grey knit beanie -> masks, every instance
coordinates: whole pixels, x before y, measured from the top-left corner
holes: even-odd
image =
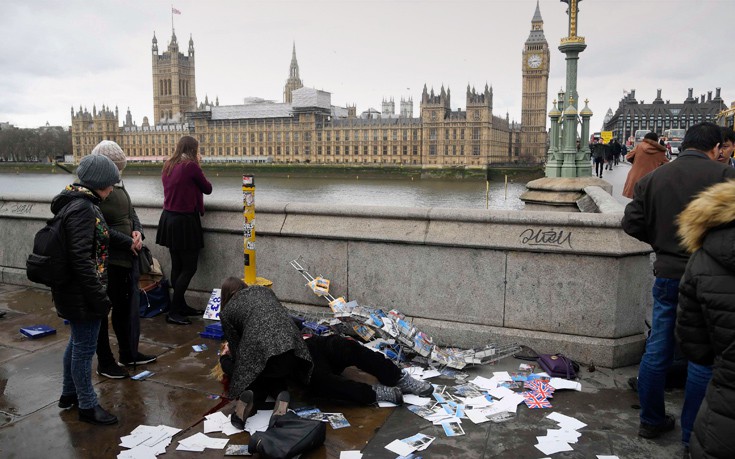
[[[118,169],[114,162],[107,157],[102,155],[88,155],[81,160],[77,170],[77,174],[80,183],[94,190],[102,190],[120,181],[120,177]]]
[[[112,160],[121,172],[125,169],[127,161],[126,156],[122,149],[116,142],[109,140],[103,140],[92,150],[91,155],[102,155],[107,157]]]

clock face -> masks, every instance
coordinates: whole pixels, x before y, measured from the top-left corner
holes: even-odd
[[[541,66],[542,62],[542,59],[540,55],[536,54],[533,54],[529,56],[527,63],[530,68],[534,68],[535,69]]]

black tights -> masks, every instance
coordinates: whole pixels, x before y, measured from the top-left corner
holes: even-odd
[[[111,321],[118,343],[121,361],[130,361],[137,357],[138,338],[139,336],[138,311],[131,311],[131,269],[114,265],[108,265],[108,281],[107,294],[112,304]],[[115,359],[109,341],[108,321],[106,317],[101,320],[100,332],[98,336],[97,353],[99,363],[103,366],[115,365]]]
[[[181,315],[182,311],[186,304],[184,296],[191,280],[196,272],[198,263],[199,249],[187,250],[177,250],[169,248],[169,252],[171,259],[171,281],[174,291],[171,305],[170,314],[177,315]]]

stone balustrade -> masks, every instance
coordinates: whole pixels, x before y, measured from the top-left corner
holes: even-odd
[[[256,207],[257,275],[272,280],[275,293],[290,308],[327,312],[326,302],[309,291],[302,276],[288,264],[297,257],[310,273],[331,279],[331,293],[367,306],[401,310],[440,344],[472,348],[490,342],[519,342],[545,353],[562,352],[579,361],[612,368],[637,363],[644,347],[644,312],[650,305],[650,247],[626,235],[620,227],[621,208],[606,202],[605,193],[590,192],[601,213],[517,211],[493,211],[469,209],[328,206],[324,204],[263,204]],[[205,242],[197,273],[190,287],[191,302],[202,307],[210,293],[227,275],[243,276],[243,224],[241,203],[207,202],[204,218]],[[35,233],[50,216],[50,198],[33,200],[21,194],[0,196],[0,282],[29,285],[23,267]],[[146,242],[168,273],[170,264],[167,250],[154,242],[162,202],[150,200],[134,203],[147,235]]]

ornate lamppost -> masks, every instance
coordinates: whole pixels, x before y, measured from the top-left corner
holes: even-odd
[[[579,100],[577,90],[577,71],[579,55],[586,47],[584,37],[577,36],[578,4],[581,0],[560,0],[568,5],[569,27],[567,37],[561,39],[561,43],[558,49],[566,55],[566,84],[565,97],[559,101],[562,106],[558,110],[562,112],[562,133],[561,144],[557,150],[548,152],[550,158],[546,168],[546,177],[587,177],[591,175],[591,166],[586,156],[585,148],[581,148],[578,152],[576,145],[577,137],[578,111],[575,105]],[[586,107],[585,116],[591,116],[591,111]],[[587,139],[582,138],[581,143],[586,145]],[[556,110],[552,110],[557,117]]]

